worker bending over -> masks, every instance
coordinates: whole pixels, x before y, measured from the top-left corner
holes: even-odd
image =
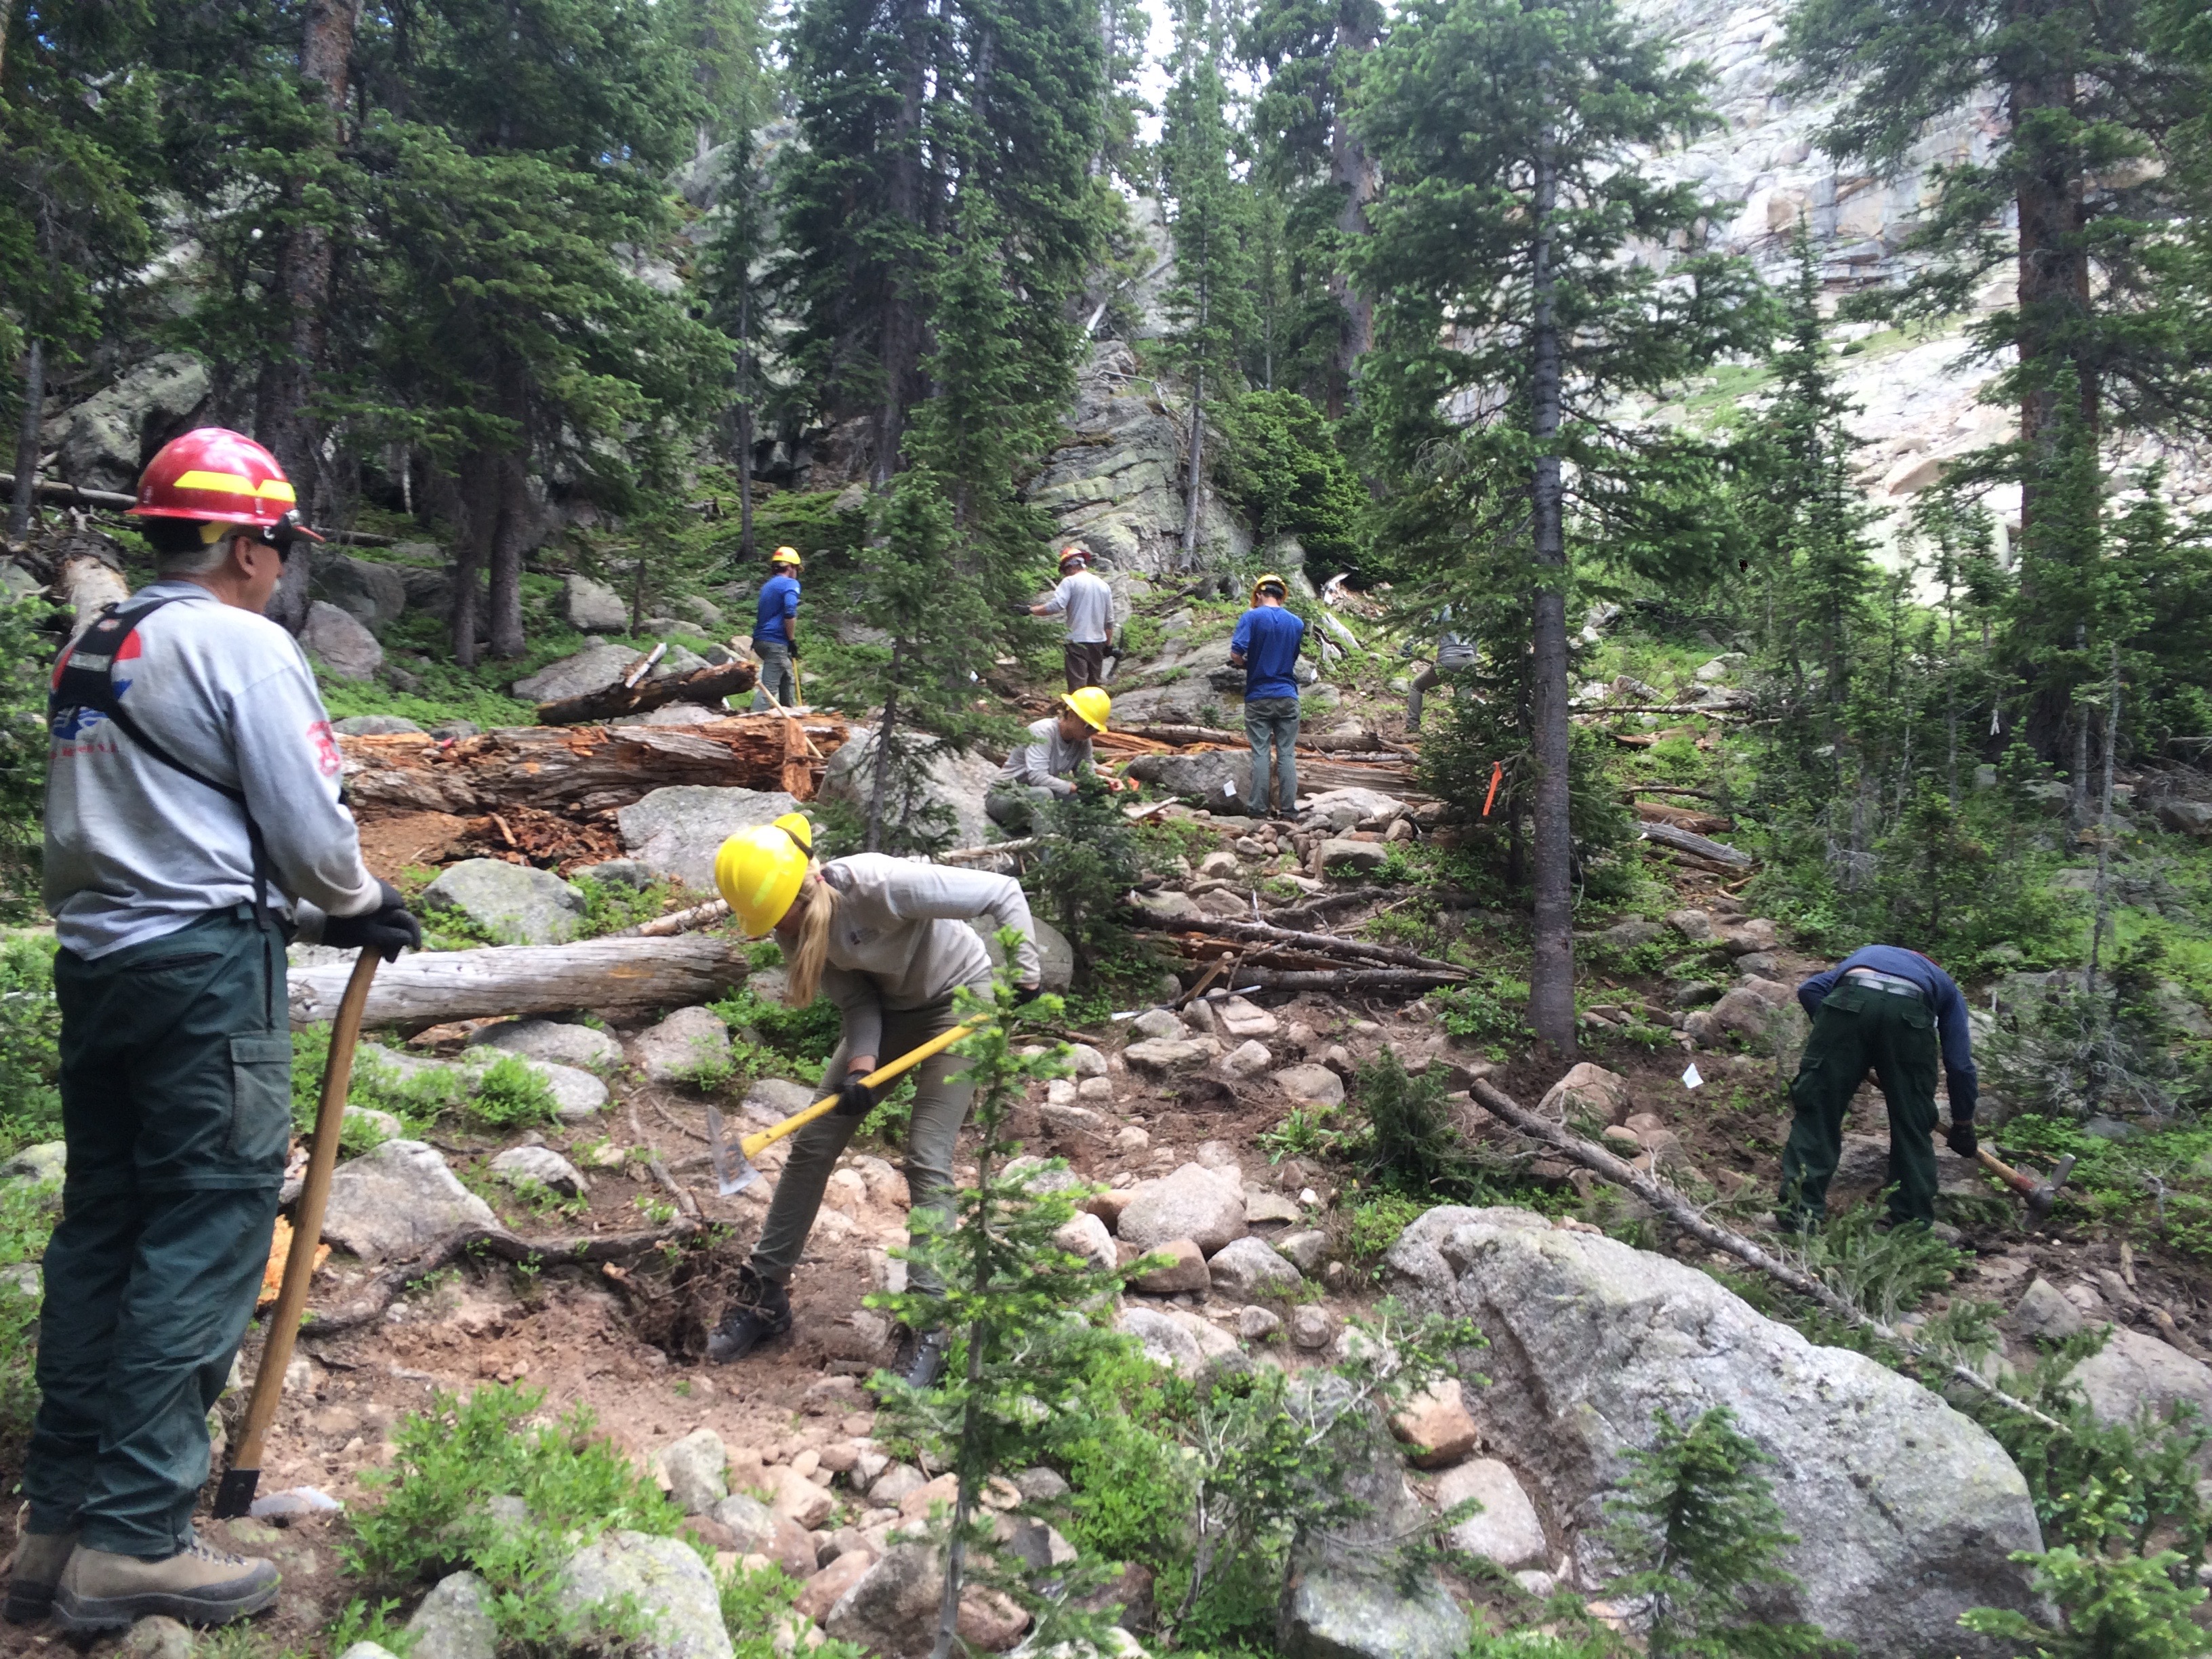
[[[1297,810],[1295,747],[1300,722],[1299,691],[1295,672],[1306,635],[1304,621],[1286,608],[1287,588],[1283,578],[1272,573],[1261,575],[1253,586],[1249,607],[1238,619],[1231,641],[1231,664],[1246,669],[1245,724],[1252,756],[1246,812],[1255,817],[1295,817]],[[1279,811],[1271,809],[1271,771],[1279,793]]]
[[[1786,1230],[1804,1231],[1824,1218],[1826,1189],[1839,1161],[1844,1121],[1853,1095],[1871,1068],[1887,1103],[1891,1142],[1887,1170],[1891,1220],[1932,1223],[1938,1176],[1931,1138],[1937,1121],[1936,1087],[1939,1048],[1948,1081],[1952,1125],[1946,1141],[1958,1156],[1972,1158],[1978,1146],[1972,1123],[1979,1094],[1964,999],[1955,982],[1928,957],[1910,950],[1876,944],[1853,953],[1836,968],[1808,979],[1798,988],[1797,999],[1814,1022],[1790,1090],[1795,1112],[1784,1152],[1783,1179],[1778,1217]]]
[[[1087,685],[1065,694],[1059,714],[1034,721],[1028,728],[1030,741],[1012,750],[986,796],[985,811],[993,821],[1015,836],[1027,836],[1036,829],[1036,810],[1054,799],[1076,793],[1075,778],[1087,774],[1100,777],[1109,790],[1118,791],[1122,784],[1097,763],[1092,750],[1091,735],[1107,729],[1112,705],[1106,691]]]
[[[969,919],[1017,930],[1016,982],[1033,996],[1042,976],[1032,921],[1022,888],[1012,878],[864,853],[816,864],[805,817],[795,813],[730,837],[716,854],[716,884],[748,935],[775,932],[787,961],[787,1005],[802,1009],[826,993],[842,1012],[842,1039],[823,1074],[823,1091],[842,1093],[842,1105],[797,1132],[757,1242],[708,1351],[716,1362],[735,1361],[792,1327],[788,1287],[836,1160],[879,1097],[861,1080],[884,1062],[907,1054],[955,1026],[954,994],[963,986],[987,996],[992,985],[992,961]],[[905,1163],[913,1217],[951,1221],[954,1146],[973,1096],[964,1060],[942,1051],[918,1066]],[[910,1334],[897,1367],[916,1388],[931,1387],[943,1370],[947,1336],[939,1331]],[[919,1261],[911,1269],[917,1289],[939,1289]]]
[[[763,583],[757,601],[757,620],[750,643],[760,659],[760,674],[750,710],[763,713],[772,706],[797,707],[798,697],[793,665],[797,657],[796,619],[801,597],[800,556],[793,547],[779,546],[770,556],[771,575]]]
[[[1022,608],[1031,617],[1065,616],[1064,672],[1067,690],[1102,685],[1113,619],[1113,598],[1109,584],[1089,571],[1089,552],[1078,545],[1063,548],[1058,562],[1061,578],[1050,599],[1042,604]]]
[[[1418,732],[1422,723],[1425,694],[1443,684],[1459,683],[1476,666],[1475,644],[1451,629],[1452,609],[1446,605],[1438,612],[1437,621],[1443,624],[1433,660],[1410,681],[1406,727],[1409,732]]]
[[[283,473],[268,451],[234,432],[204,428],[168,443],[145,469],[133,511],[158,560],[159,579],[90,626],[57,665],[51,696],[44,891],[60,945],[54,960],[66,1166],[61,1218],[46,1251],[35,1373],[40,1394],[22,1478],[29,1512],[8,1591],[7,1616],[25,1622],[52,1608],[71,1632],[120,1629],[149,1614],[211,1624],[259,1611],[276,1599],[279,1575],[271,1562],[223,1553],[198,1541],[191,1518],[210,1464],[208,1424],[261,1287],[291,1134],[291,1046],[285,982],[289,901],[318,907],[325,944],[396,953],[421,939],[398,893],[364,868],[355,822],[340,798],[341,757],[308,665],[295,639],[261,614],[304,529]]]

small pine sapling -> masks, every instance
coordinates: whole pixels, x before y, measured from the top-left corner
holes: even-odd
[[[2170,1549],[2148,1557],[2091,1542],[2086,1548],[2067,1544],[2044,1553],[2016,1552],[2009,1559],[2033,1569],[2033,1588],[2059,1608],[2058,1628],[2046,1628],[2013,1609],[1975,1608],[1960,1619],[1963,1627],[1976,1633],[2031,1644],[2037,1659],[2189,1659],[2212,1652],[2212,1634],[2198,1626],[2192,1613],[2206,1599],[2207,1590],[2185,1582],[2186,1559]],[[2102,1518],[2087,1520],[2081,1530],[2117,1539],[2131,1532],[2131,1497],[2094,1483],[2083,1498]]]
[[[1079,778],[1074,793],[1054,798],[1042,815],[1044,843],[1028,884],[1068,939],[1073,951],[1073,989],[1089,990],[1098,957],[1127,935],[1117,919],[1120,896],[1142,874],[1136,834],[1101,781],[1087,775]]]
[[[1759,1619],[1753,1596],[1792,1587],[1797,1581],[1778,1564],[1780,1553],[1799,1540],[1788,1531],[1760,1467],[1771,1460],[1735,1427],[1730,1411],[1714,1407],[1686,1426],[1678,1425],[1663,1407],[1655,1413],[1655,1444],[1625,1453],[1632,1466],[1620,1492],[1607,1501],[1607,1543],[1632,1570],[1612,1586],[1613,1596],[1642,1603],[1651,1659],[1778,1659],[1838,1651],[1817,1627],[1800,1622],[1767,1623]]]
[[[924,1448],[957,1475],[957,1498],[941,1535],[945,1580],[933,1659],[951,1653],[963,1589],[970,1580],[1012,1597],[1035,1619],[1032,1643],[1103,1642],[1105,1619],[1073,1605],[1106,1576],[1096,1562],[1024,1567],[1020,1534],[993,1556],[994,1518],[980,1502],[993,1474],[1048,1462],[1064,1463],[1088,1425],[1080,1406],[1089,1371],[1127,1341],[1085,1316],[1121,1290],[1127,1270],[1103,1267],[1061,1246],[1055,1237],[1073,1214],[1074,1197],[1032,1184],[1055,1166],[1010,1168],[1019,1145],[1010,1139],[1010,1117],[1027,1084],[1068,1074],[1065,1048],[1024,1055],[1014,1048],[1017,1030],[1060,1017],[1057,996],[1021,1002],[1009,971],[1000,971],[988,999],[960,992],[962,1018],[986,1015],[989,1021],[956,1047],[975,1089],[975,1178],[956,1193],[950,1224],[920,1229],[909,1249],[915,1289],[879,1299],[914,1331],[943,1330],[955,1339],[945,1376],[938,1387],[917,1391],[890,1375],[878,1376],[878,1437]],[[999,936],[1010,963],[1021,940],[1012,928]]]

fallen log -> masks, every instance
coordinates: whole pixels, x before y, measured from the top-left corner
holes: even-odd
[[[1739,869],[1751,868],[1756,861],[1752,856],[1735,848],[1665,823],[1647,820],[1638,825],[1644,837],[1668,848],[1728,868]]]
[[[1220,934],[1234,939],[1273,943],[1323,956],[1349,956],[1434,972],[1463,975],[1464,970],[1449,963],[1428,957],[1407,949],[1338,936],[1294,930],[1261,921],[1246,921],[1225,919],[1211,919],[1191,930]]]
[[[665,938],[682,934],[726,917],[730,908],[726,901],[715,899],[604,935],[608,938]]]
[[[1726,815],[1699,811],[1661,802],[1637,799],[1632,802],[1632,809],[1641,821],[1667,824],[1676,829],[1701,835],[1729,831],[1735,827],[1733,819]]]
[[[126,509],[137,505],[133,495],[82,488],[67,481],[33,477],[33,487],[34,495],[70,504],[121,509]],[[0,492],[11,499],[15,492],[16,475],[11,472],[0,472]]]
[[[74,619],[70,635],[72,641],[110,604],[121,604],[130,597],[130,586],[106,538],[90,534],[70,537],[63,543],[53,561],[54,577],[48,592],[55,603],[71,611]]]
[[[385,1268],[362,1285],[348,1302],[330,1312],[313,1315],[300,1328],[299,1337],[311,1339],[339,1334],[379,1321],[405,1286],[473,1254],[510,1262],[544,1265],[588,1265],[626,1262],[660,1246],[688,1237],[698,1228],[695,1221],[679,1220],[667,1227],[647,1231],[530,1241],[503,1228],[469,1227],[453,1232],[411,1261]]]
[[[689,785],[785,791],[800,800],[812,799],[826,760],[846,740],[848,725],[830,716],[801,721],[765,713],[692,726],[540,726],[502,728],[444,744],[421,734],[339,738],[356,811],[435,811],[471,817],[503,810],[510,805],[588,814],[629,805],[659,787]],[[821,757],[808,751],[811,737]]]
[[[1282,970],[1245,965],[1238,968],[1235,975],[1240,983],[1270,989],[1344,993],[1364,991],[1418,994],[1465,983],[1466,975],[1456,969],[1449,974],[1401,969],[1340,969],[1328,971]]]
[[[576,1009],[636,1010],[691,1006],[711,1000],[744,981],[750,967],[742,940],[701,937],[684,939],[605,939],[559,945],[489,947],[448,952],[409,952],[378,973],[364,1016],[367,1025],[428,1025],[470,1018],[552,1013]],[[332,1019],[351,966],[340,963],[295,970],[289,976],[289,1022],[295,1030]]]
[[[1042,844],[1042,837],[1030,836],[1002,842],[949,851],[936,855],[933,861],[949,864],[959,864],[985,860],[998,854],[1011,854],[1030,850]]]
[[[1368,890],[1354,889],[1349,890],[1317,896],[1291,907],[1268,912],[1264,919],[1279,927],[1289,926],[1318,919],[1332,911],[1353,908],[1373,900],[1375,894]]]
[[[2054,1430],[2067,1431],[2063,1424],[1994,1384],[1968,1367],[1923,1348],[1907,1335],[1872,1317],[1814,1275],[1782,1260],[1738,1233],[1709,1219],[1686,1199],[1641,1170],[1520,1104],[1488,1081],[1478,1079],[1471,1085],[1471,1093],[1483,1107],[1530,1138],[1544,1141],[1610,1182],[1627,1189],[1691,1236],[1742,1261],[1817,1304],[1831,1314],[1895,1346],[1926,1364]]]
[[[703,668],[687,674],[644,679],[634,685],[616,684],[599,690],[538,705],[537,712],[541,726],[568,726],[596,722],[651,711],[678,702],[719,708],[726,697],[753,690],[757,680],[757,666],[752,663],[737,662]]]
[[[1197,725],[1158,724],[1139,726],[1126,729],[1129,735],[1171,744],[1212,744],[1246,746],[1248,740],[1246,733]]]

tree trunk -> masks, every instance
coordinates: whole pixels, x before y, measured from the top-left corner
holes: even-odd
[[[1379,173],[1346,115],[1347,59],[1374,49],[1374,35],[1346,16],[1340,19],[1334,49],[1334,76],[1337,87],[1336,110],[1330,133],[1330,179],[1345,197],[1336,221],[1338,231],[1349,240],[1369,233],[1368,207],[1379,191]],[[1344,313],[1325,388],[1326,410],[1332,419],[1340,418],[1352,404],[1352,387],[1360,361],[1373,346],[1374,307],[1371,300],[1356,291],[1340,267],[1332,270],[1327,284]]]
[[[1181,564],[1187,569],[1195,565],[1203,484],[1204,404],[1204,365],[1202,360],[1194,364],[1190,436],[1186,484],[1186,514],[1181,544]],[[1201,289],[1201,328],[1203,325],[1203,293]]]
[[[554,946],[500,946],[457,951],[409,952],[379,971],[371,988],[365,1024],[429,1025],[464,1018],[561,1012],[575,1009],[641,1009],[688,1006],[712,1000],[745,980],[750,966],[744,940],[732,937],[688,936],[678,939],[600,939]],[[292,970],[289,977],[289,1022],[295,1030],[331,1019],[351,970],[350,962]]]
[[[904,640],[894,641],[888,687],[882,716],[875,734],[876,749],[872,757],[873,782],[868,811],[865,851],[881,851],[883,823],[891,767],[891,745],[898,714],[900,677],[906,649]]]
[[[512,453],[501,457],[499,470],[499,505],[497,529],[491,545],[489,588],[490,651],[495,657],[509,659],[522,655],[526,647],[522,617],[520,582],[530,509],[524,455]]]
[[[738,324],[738,400],[736,413],[740,527],[739,562],[750,569],[755,560],[752,484],[754,439],[750,383],[752,362],[750,337],[750,274],[748,270],[746,291],[740,296]]]
[[[1531,477],[1534,562],[1539,570],[1532,622],[1532,702],[1535,772],[1533,805],[1534,890],[1529,1013],[1531,1027],[1565,1059],[1576,1051],[1571,925],[1568,656],[1565,605],[1565,562],[1562,465],[1555,448],[1561,416],[1561,364],[1551,265],[1558,181],[1549,122],[1537,138],[1533,198],[1532,434],[1539,447]]]
[[[451,641],[455,665],[466,669],[477,665],[479,621],[477,611],[478,575],[483,571],[496,526],[496,483],[493,474],[500,460],[495,453],[478,450],[465,464],[465,480],[459,491],[462,520],[453,556]]]
[[[897,471],[904,430],[904,410],[913,392],[921,353],[921,301],[912,274],[902,259],[892,275],[882,331],[882,402],[878,416],[872,475],[877,489],[884,488]],[[905,0],[901,9],[900,33],[902,55],[900,112],[894,128],[890,210],[895,221],[919,231],[923,222],[921,132],[930,64],[926,35],[929,0]]]
[[[11,545],[21,545],[27,537],[36,494],[44,392],[45,366],[43,343],[34,334],[27,340],[23,368],[23,407],[15,452],[14,497],[9,515],[7,541]]]

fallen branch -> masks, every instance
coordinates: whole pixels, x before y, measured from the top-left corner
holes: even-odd
[[[1457,969],[1447,973],[1401,969],[1347,969],[1327,971],[1272,969],[1247,964],[1237,969],[1239,981],[1261,988],[1295,991],[1389,991],[1417,994],[1463,983],[1468,976]]]
[[[1661,845],[1730,869],[1747,869],[1757,862],[1752,856],[1734,848],[1672,825],[1654,821],[1643,821],[1638,825],[1644,837]]]
[[[1030,836],[988,845],[956,849],[935,855],[934,862],[957,864],[986,860],[997,855],[1014,854],[1030,850],[1042,844],[1042,837]]]
[[[757,677],[757,665],[744,661],[702,668],[690,673],[623,682],[592,692],[538,705],[538,722],[547,726],[591,723],[653,710],[681,701],[720,710],[726,697],[754,689]],[[649,655],[641,665],[650,668]]]
[[[682,1221],[647,1232],[580,1236],[531,1242],[502,1227],[468,1227],[453,1232],[412,1261],[385,1268],[372,1278],[350,1301],[331,1312],[316,1314],[301,1327],[299,1336],[308,1339],[334,1335],[376,1322],[406,1286],[474,1252],[514,1263],[534,1262],[542,1265],[586,1265],[629,1261],[660,1245],[690,1235],[696,1224]]]
[[[727,901],[716,899],[669,914],[603,936],[608,938],[662,938],[678,935],[710,924],[729,915]]]
[[[1547,1119],[1527,1109],[1486,1080],[1477,1079],[1470,1089],[1481,1105],[1528,1136],[1546,1142],[1610,1182],[1627,1189],[1692,1237],[1742,1261],[1818,1304],[1835,1316],[1904,1350],[1918,1360],[2047,1427],[2066,1433],[2066,1425],[2002,1389],[1963,1364],[1932,1352],[1867,1313],[1816,1277],[1781,1259],[1739,1234],[1709,1219],[1688,1200],[1646,1174]]]
[[[137,498],[132,495],[82,488],[65,481],[34,477],[33,483],[33,495],[77,505],[125,509],[137,506]],[[16,474],[0,472],[0,491],[12,498],[16,488]]]
[[[1178,745],[1204,743],[1243,745],[1249,744],[1246,733],[1198,725],[1160,724],[1124,728],[1127,735]]]
[[[1355,889],[1350,890],[1319,896],[1287,908],[1268,912],[1265,919],[1277,926],[1281,926],[1316,920],[1334,910],[1350,908],[1371,901],[1373,895],[1370,890]]]
[[[1232,939],[1267,942],[1290,946],[1324,956],[1352,956],[1428,971],[1461,975],[1465,972],[1453,964],[1406,949],[1332,935],[1293,930],[1261,921],[1211,919],[1188,930],[1222,934]]]

